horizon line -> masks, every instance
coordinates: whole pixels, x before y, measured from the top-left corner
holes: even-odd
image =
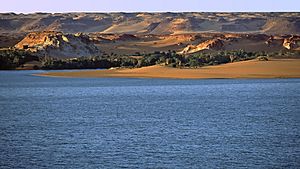
[[[28,14],[45,13],[49,14],[64,13],[300,13],[300,11],[296,11],[290,10],[292,11],[285,10],[283,11],[68,11],[60,12],[62,11],[57,12],[43,11],[23,12],[9,11],[3,11],[5,12],[0,11],[0,14],[10,13],[19,14]]]

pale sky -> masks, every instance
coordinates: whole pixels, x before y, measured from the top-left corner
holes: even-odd
[[[278,12],[282,11],[293,12],[300,12],[300,0],[2,0],[0,7],[0,12],[30,13],[37,12],[48,12],[52,13],[57,12],[240,12],[244,11],[251,12]]]

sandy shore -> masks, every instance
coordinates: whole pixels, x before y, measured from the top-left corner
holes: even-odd
[[[300,59],[271,59],[268,61],[262,61],[254,60],[231,63],[215,66],[208,66],[200,68],[194,69],[186,69],[172,68],[158,65],[140,68],[130,69],[121,69],[99,70],[80,71],[68,72],[53,72],[38,74],[38,76],[65,77],[93,78],[115,77],[138,78],[167,78],[190,79],[197,79],[220,78],[300,78]]]

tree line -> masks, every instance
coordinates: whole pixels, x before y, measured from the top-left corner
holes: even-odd
[[[7,70],[16,69],[16,68],[21,66],[27,62],[32,61],[39,61],[39,57],[34,55],[31,53],[24,50],[5,49],[0,49],[0,70]]]
[[[107,54],[98,56],[61,59],[51,57],[43,56],[36,56],[32,53],[22,50],[0,50],[0,69],[14,69],[20,66],[29,61],[39,61],[41,64],[41,66],[35,68],[40,69],[95,69],[99,68],[106,69],[114,67],[122,67],[135,68],[160,64],[172,67],[183,68],[193,68],[205,66],[210,65],[215,65],[227,63],[252,59],[256,58],[259,56],[267,56],[284,55],[287,53],[277,53],[255,52],[247,52],[243,50],[231,51],[214,51],[195,53],[196,54],[182,55],[178,54],[174,51],[162,52],[158,51],[151,53],[144,54],[136,53],[135,56],[127,56],[107,55]],[[289,53],[289,55],[297,55],[297,53]]]

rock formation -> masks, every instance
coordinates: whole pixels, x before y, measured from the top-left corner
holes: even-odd
[[[203,50],[212,49],[221,49],[224,45],[224,41],[218,38],[216,39],[208,40],[201,43],[195,46],[196,45],[189,45],[180,52],[178,53],[183,54],[189,54],[198,52]]]
[[[92,56],[98,54],[98,49],[89,39],[89,37],[84,35],[80,33],[76,34],[64,34],[60,32],[48,31],[44,32],[37,32],[29,33],[25,38],[15,45],[15,48],[27,50],[35,53],[42,56],[45,55],[52,57],[61,57],[70,58],[84,56]]]
[[[283,44],[282,44],[284,48],[291,50],[300,50],[300,37],[298,36],[291,36],[291,37],[283,39]]]

